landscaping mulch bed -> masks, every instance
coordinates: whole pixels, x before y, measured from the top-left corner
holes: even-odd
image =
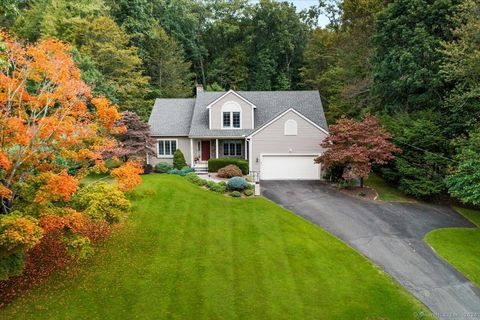
[[[378,196],[378,194],[373,188],[369,187],[349,187],[347,188],[339,189],[339,191],[348,195],[351,196],[362,199],[372,200],[376,200]]]

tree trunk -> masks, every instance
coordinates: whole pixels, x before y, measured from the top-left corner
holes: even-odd
[[[364,179],[362,176],[360,179],[360,187],[363,188],[364,186]]]

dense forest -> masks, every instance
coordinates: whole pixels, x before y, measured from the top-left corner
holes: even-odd
[[[133,111],[147,119],[154,97],[188,97],[193,95],[194,82],[201,83],[209,90],[290,90],[315,89],[320,91],[328,119],[331,124],[343,116],[360,118],[367,114],[374,114],[380,118],[383,126],[393,134],[394,141],[403,151],[390,165],[376,168],[382,176],[408,194],[423,199],[432,199],[449,194],[467,203],[480,205],[480,4],[474,0],[367,0],[319,1],[317,6],[298,12],[292,3],[264,0],[254,3],[244,0],[77,0],[4,0],[0,14],[0,25],[16,36],[32,43],[46,37],[53,37],[72,44],[74,58],[82,73],[83,80],[93,87],[96,94],[107,96],[123,110]],[[328,15],[330,23],[323,28],[317,25],[319,15]]]

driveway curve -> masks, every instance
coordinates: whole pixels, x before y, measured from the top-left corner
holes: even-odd
[[[449,227],[474,227],[474,225],[453,210],[447,207],[419,203],[381,202],[357,199],[339,192],[327,184],[313,181],[261,181],[262,194],[275,202],[325,229],[345,241],[387,272],[428,307],[439,319],[480,319],[480,289],[437,255],[423,240],[425,234],[435,229]]]

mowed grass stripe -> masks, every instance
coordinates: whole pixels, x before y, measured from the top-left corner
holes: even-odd
[[[124,226],[98,249],[95,255],[87,261],[70,265],[70,270],[62,270],[0,312],[0,318],[17,319],[365,319],[415,319],[418,311],[427,312],[422,305],[389,277],[352,249],[323,230],[265,199],[233,199],[204,190],[177,176],[161,175],[143,176],[144,181],[137,191],[155,190],[157,194],[135,200],[134,207]]]

